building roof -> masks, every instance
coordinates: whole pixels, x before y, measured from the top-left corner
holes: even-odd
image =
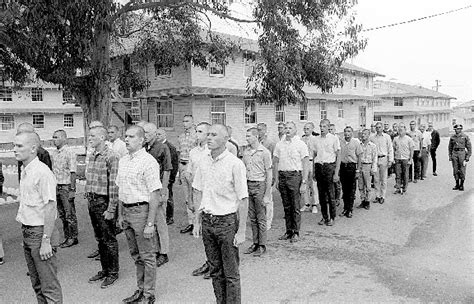
[[[363,68],[359,67],[355,65],[344,62],[341,66],[342,69],[351,72],[359,73],[361,74],[373,76],[386,76]]]
[[[72,105],[56,106],[51,106],[40,104],[36,107],[29,104],[29,107],[23,106],[16,106],[7,108],[3,107],[0,110],[0,114],[31,114],[35,113],[52,114],[63,114],[82,113],[82,109],[80,107]]]
[[[374,108],[374,115],[387,116],[394,116],[392,115],[399,116],[421,115],[434,114],[450,113],[453,111],[449,109],[432,110],[420,111],[406,110],[386,111],[378,111]]]
[[[452,108],[456,109],[465,108],[469,108],[474,106],[474,100],[472,100],[461,104],[454,107]]]
[[[456,99],[456,98],[424,87],[393,82],[377,80],[374,87],[374,95],[378,97],[426,97],[444,99]]]

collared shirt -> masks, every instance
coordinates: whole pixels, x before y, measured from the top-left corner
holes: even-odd
[[[233,155],[238,156],[238,150],[235,144],[229,141],[227,141],[225,147],[226,145],[226,149],[233,154]]]
[[[376,173],[377,169],[378,156],[377,153],[377,147],[373,142],[367,141],[367,143],[360,142],[360,146],[362,150],[361,158],[361,162],[364,164],[371,164],[371,171]]]
[[[198,145],[196,132],[193,127],[189,130],[185,130],[185,132],[178,137],[178,145],[177,150],[180,154],[180,160],[184,161],[188,161],[189,159],[189,154],[190,150],[196,146]]]
[[[422,148],[429,148],[427,147],[431,145],[431,132],[427,131],[426,131],[422,133]]]
[[[308,135],[303,135],[301,138],[302,141],[307,145],[308,149],[309,156],[309,160],[312,161],[313,157],[313,156],[309,149],[310,143],[316,136],[312,135],[306,136]]]
[[[53,163],[53,172],[55,176],[56,180],[58,184],[71,184],[71,172],[76,172],[77,166],[77,156],[73,149],[65,145],[59,149],[54,150],[51,154]]]
[[[309,148],[312,155],[316,154],[314,157],[314,163],[334,163],[336,160],[337,151],[341,150],[339,138],[335,135],[329,133],[324,137],[320,135],[311,140]]]
[[[189,163],[186,170],[194,176],[196,172],[198,166],[202,159],[208,157],[208,156],[210,152],[206,143],[202,146],[198,145],[191,150],[189,154]]]
[[[285,139],[280,141],[276,144],[274,152],[274,156],[279,158],[278,165],[278,171],[303,171],[303,164],[302,160],[309,155],[308,148],[304,142],[299,138],[299,137],[295,136],[289,140]]]
[[[395,137],[394,142],[393,140],[394,154],[394,158],[397,159],[409,159],[410,157],[410,149],[414,149],[415,144],[411,137],[407,135],[403,136],[403,137],[399,136]]]
[[[266,179],[267,170],[272,168],[272,161],[270,152],[262,144],[258,144],[260,145],[254,150],[250,145],[244,150],[243,155],[243,160],[247,170],[247,180],[252,181],[265,181]]]
[[[49,169],[52,170],[52,163],[49,152],[42,147],[41,146],[38,148],[37,155],[38,159],[45,164],[46,164]],[[20,161],[18,161],[18,180],[20,180],[21,174],[21,170],[23,166],[23,163]]]
[[[151,194],[153,191],[161,189],[162,185],[160,179],[160,171],[159,164],[153,156],[146,152],[144,148],[141,149],[120,159],[119,163],[117,176],[115,182],[119,189],[119,199],[125,203],[123,204],[130,204],[140,202],[150,202]]]
[[[162,180],[164,172],[165,171],[171,171],[173,167],[172,168],[171,159],[171,154],[169,149],[167,145],[155,139],[150,143],[146,145],[146,151],[152,155],[157,161],[160,167],[160,177]]]
[[[344,139],[343,138],[340,142],[341,148],[341,162],[344,163],[357,163],[358,161],[358,157],[362,152],[359,139],[351,138],[349,142],[348,142]]]
[[[20,202],[16,220],[24,225],[37,226],[43,226],[45,217],[45,206],[52,200],[56,205],[56,181],[54,175],[50,169],[36,157],[26,166],[22,170],[22,175],[20,179],[20,191],[19,200]]]
[[[381,157],[381,156],[385,156],[388,157],[388,162],[393,162],[394,160],[393,146],[391,137],[387,133],[383,133],[380,135],[377,134],[370,136],[370,141],[374,143],[376,145],[377,149],[377,155]]]
[[[172,172],[174,172],[175,172],[174,175],[171,173],[174,177],[178,171],[179,163],[179,159],[177,151],[175,146],[172,144],[166,139],[164,139],[162,143],[168,146],[170,152],[171,158]]]
[[[271,154],[272,158],[273,157],[275,146],[276,145],[275,140],[270,139],[267,135],[263,136],[265,137],[259,138],[259,142],[266,148],[268,149]]]
[[[128,150],[127,150],[125,142],[124,142],[119,138],[118,138],[113,142],[111,142],[111,146],[112,150],[116,152],[119,157],[120,158],[121,158],[127,154],[128,154]]]
[[[448,148],[449,158],[451,158],[454,151],[465,151],[466,153],[466,158],[469,159],[472,153],[472,147],[469,136],[462,132],[461,133],[452,135],[449,141]]]
[[[411,137],[414,143],[414,151],[419,151],[420,149],[420,144],[422,140],[422,133],[418,130],[414,130],[416,131],[408,131],[406,134]]]
[[[248,197],[248,192],[246,176],[246,170],[243,162],[227,150],[225,150],[214,160],[210,153],[199,164],[192,185],[195,189],[202,192],[202,200],[198,210],[215,215],[224,215],[237,212],[238,206],[238,201]]]
[[[103,151],[95,151],[91,153],[85,173],[86,179],[85,192],[108,196],[111,203],[116,203],[118,198],[118,188],[115,182],[118,168],[118,163],[119,159],[117,154],[107,146],[105,146]]]

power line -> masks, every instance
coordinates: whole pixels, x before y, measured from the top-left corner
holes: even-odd
[[[444,15],[450,14],[455,12],[471,8],[473,6],[471,5],[468,6],[440,13],[422,17],[413,19],[406,21],[399,22],[381,26],[374,27],[367,29],[361,30],[364,32],[372,31],[390,27],[398,26],[399,25],[411,23],[423,20],[428,19],[439,16]]]

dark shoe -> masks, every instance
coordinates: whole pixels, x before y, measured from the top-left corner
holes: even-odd
[[[101,271],[100,270],[97,274],[90,278],[89,279],[89,283],[90,283],[102,280],[106,278],[107,276],[107,274],[105,272]]]
[[[251,254],[257,251],[259,247],[259,245],[257,244],[253,244],[243,253],[246,254]]]
[[[459,191],[464,191],[464,186],[462,185],[459,186]]]
[[[210,271],[208,271],[204,274],[203,278],[207,280],[210,279],[211,279]]]
[[[343,210],[341,214],[340,215],[341,217],[346,216],[347,212],[347,210]]]
[[[148,298],[144,298],[143,302],[141,303],[150,304],[154,304],[155,302],[155,296],[151,296]]]
[[[323,218],[318,222],[318,225],[322,225],[326,224],[327,220]]]
[[[360,209],[362,208],[365,208],[365,201],[362,201],[361,204],[360,204],[356,207]]]
[[[171,225],[174,224],[174,219],[172,218],[170,218],[166,220],[167,225]]]
[[[97,258],[95,257],[99,256],[99,250],[97,250],[99,249],[95,250],[88,255],[87,258]]]
[[[122,300],[123,303],[137,303],[143,299],[143,291],[139,290],[136,290],[133,295]]]
[[[352,218],[352,211],[347,211],[345,215],[347,218]]]
[[[292,243],[298,242],[299,240],[299,235],[296,233],[291,236],[290,241]]]
[[[363,207],[364,208],[367,210],[371,209],[370,208],[370,202],[366,201]]]
[[[163,265],[169,261],[169,259],[167,255],[168,254],[159,254],[159,255],[156,262],[158,268],[159,267]]]
[[[64,241],[59,244],[59,248],[60,246],[62,249],[63,244],[67,243],[69,239],[67,238],[65,239],[64,240]]]
[[[285,234],[279,237],[278,240],[287,240],[291,238],[292,236],[290,234],[286,233]]]
[[[437,176],[437,173],[435,172],[433,172],[433,176]]]
[[[419,180],[415,179],[414,178],[413,183],[417,183],[418,181]]]
[[[383,197],[381,198],[380,198],[378,202],[380,203],[378,204],[384,204],[384,200],[385,201]]]
[[[60,246],[60,248],[66,248],[71,247],[78,244],[78,239],[76,238],[74,239],[69,239],[65,242],[63,242]]]
[[[326,225],[329,226],[333,226],[334,224],[334,219],[331,219],[327,221]]]
[[[6,262],[4,262],[4,258],[2,258],[4,257],[0,258],[0,265],[2,265]]]
[[[179,232],[183,234],[188,233],[193,231],[193,226],[194,225],[190,224],[188,225],[183,229],[179,230],[181,231]]]
[[[116,275],[111,275],[106,277],[104,281],[102,282],[101,287],[103,289],[105,289],[113,285],[118,278],[118,275],[114,274]]]
[[[263,246],[258,246],[257,250],[253,253],[253,256],[258,257],[262,256],[266,251],[266,247],[262,245]]]
[[[416,178],[415,181],[413,179],[409,179],[408,182],[415,182],[416,184]]]
[[[199,276],[204,274],[208,272],[209,272],[209,266],[207,262],[205,262],[202,266],[194,270],[192,273],[193,276]]]

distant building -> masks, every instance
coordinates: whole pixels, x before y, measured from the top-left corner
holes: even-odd
[[[450,106],[450,101],[455,98],[445,94],[419,86],[410,85],[386,81],[376,81],[374,84],[374,95],[384,101],[377,103],[374,109],[374,121],[378,121],[387,122],[391,124],[402,122],[408,125],[410,121],[414,120],[419,124],[426,124],[431,120],[434,124],[435,128],[439,130],[443,133],[449,132],[452,126],[452,110]]]
[[[0,88],[0,144],[11,143],[14,139],[17,126],[22,123],[27,122],[32,124],[42,140],[50,140],[54,131],[58,129],[64,129],[67,133],[69,138],[84,138],[83,114],[81,108],[72,104],[68,104],[72,99],[72,95],[62,90],[57,86],[39,81],[39,82],[26,85],[20,88],[14,88],[7,81]]]
[[[474,100],[473,100],[466,102],[454,107],[453,110],[453,124],[455,123],[459,123],[463,125],[463,129],[466,130],[474,130]]]

